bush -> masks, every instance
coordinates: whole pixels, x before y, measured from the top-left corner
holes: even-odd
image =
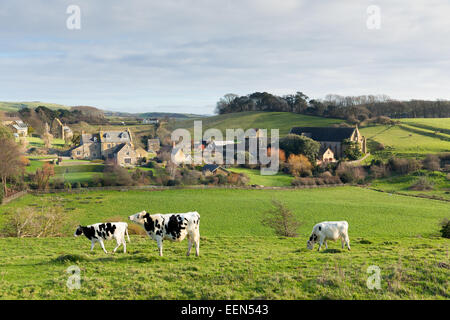
[[[416,171],[420,169],[421,165],[419,161],[414,159],[410,159],[394,158],[396,157],[389,159],[389,165],[392,170],[397,173],[403,174],[407,174]]]
[[[302,224],[288,208],[284,204],[277,200],[272,200],[272,204],[273,208],[267,211],[264,215],[262,220],[262,224],[269,227],[273,229],[277,235],[288,237],[297,237],[298,235],[297,230]]]
[[[376,166],[375,164],[370,166],[370,172],[373,178],[381,178],[388,177],[390,174],[389,168],[383,164],[377,165]]]
[[[446,219],[443,219],[441,223],[440,222],[441,228],[440,233],[441,231],[441,236],[445,238],[450,238],[450,220],[445,218]]]
[[[311,169],[312,171],[312,165],[308,159],[308,158],[303,155],[297,155],[291,154],[288,159],[288,163],[289,171],[293,176],[311,176],[312,174]]]
[[[424,176],[421,176],[411,185],[409,189],[412,190],[423,191],[428,190],[432,190],[434,185],[433,181]]]
[[[340,180],[344,183],[355,183],[362,184],[366,178],[367,174],[363,167],[361,166],[354,166],[342,163],[341,163],[338,168],[337,167],[336,173],[340,178]]]
[[[81,188],[81,183],[80,182],[76,182],[73,184],[73,188]]]
[[[70,226],[68,220],[61,207],[51,207],[40,210],[28,207],[29,208],[22,208],[18,209],[8,217],[0,233],[4,236],[9,237],[17,237],[21,238],[28,237],[57,237],[66,235],[66,228]]]
[[[436,171],[440,170],[440,159],[437,155],[433,154],[428,154],[424,160],[423,161],[423,165],[425,169],[432,171]]]
[[[3,195],[4,192],[2,187],[0,185],[0,206],[3,202],[4,194]]]

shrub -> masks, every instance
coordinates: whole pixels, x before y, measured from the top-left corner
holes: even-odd
[[[433,181],[424,176],[421,176],[411,185],[409,189],[412,190],[418,190],[422,191],[427,190],[432,190],[434,185]]]
[[[64,189],[69,190],[73,189],[72,188],[72,186],[70,182],[65,182],[64,185]]]
[[[419,161],[414,159],[408,159],[396,158],[394,157],[389,160],[389,165],[392,170],[398,173],[403,174],[407,174],[418,170],[421,166]]]
[[[0,185],[0,206],[3,202],[4,195],[3,192],[4,192],[2,187]]]
[[[340,178],[340,180],[344,183],[355,183],[355,182],[360,184],[363,183],[367,175],[367,174],[363,167],[361,166],[354,166],[342,163],[341,163],[338,168],[337,167],[336,173]]]
[[[320,148],[320,143],[311,139],[307,137],[294,134],[289,134],[280,140],[279,144],[281,149],[285,152],[286,156],[293,154],[302,154],[306,156],[311,162],[316,159]]]
[[[290,173],[295,176],[308,176],[312,175],[311,168],[312,170],[312,166],[308,158],[303,155],[297,155],[291,154],[288,159],[288,165]]]
[[[269,227],[273,229],[277,235],[288,237],[297,237],[298,235],[297,230],[302,224],[288,208],[284,204],[277,200],[272,200],[272,204],[273,208],[265,212],[262,220],[262,224]]]
[[[381,165],[371,165],[370,168],[370,172],[373,178],[381,178],[388,177],[390,174],[389,168],[383,164],[379,164]]]
[[[440,170],[440,159],[437,155],[433,154],[428,154],[424,160],[423,161],[423,165],[425,169],[432,171],[436,171]]]
[[[441,223],[440,222],[441,228],[440,233],[441,231],[441,236],[445,238],[450,238],[450,220],[446,218],[444,219],[443,219]]]
[[[73,184],[73,188],[81,188],[81,183],[80,182],[76,182]]]
[[[61,207],[55,207],[43,208],[40,210],[28,207],[29,208],[22,208],[18,209],[6,219],[6,221],[0,233],[1,234],[7,237],[17,237],[21,238],[28,237],[53,237],[64,236],[66,232],[66,227],[70,226],[67,216],[64,213]]]

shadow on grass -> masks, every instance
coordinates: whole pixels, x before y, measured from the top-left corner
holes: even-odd
[[[344,250],[338,249],[326,249],[322,251],[319,252],[322,253],[332,253],[332,254],[336,253],[340,253],[344,252]]]

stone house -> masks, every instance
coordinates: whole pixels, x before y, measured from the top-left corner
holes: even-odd
[[[100,159],[113,161],[117,164],[123,166],[136,165],[140,159],[146,156],[146,152],[141,148],[135,149],[131,133],[129,129],[125,131],[100,131],[99,133],[89,134],[82,132],[80,145],[71,150],[71,155],[73,159],[87,159],[89,160]]]
[[[327,163],[336,162],[336,160],[334,156],[334,152],[328,147],[321,146],[320,150],[319,151],[318,158],[316,162],[319,165],[323,163]]]
[[[160,141],[157,137],[156,139],[148,139],[147,142],[147,150],[148,152],[157,153],[160,149]]]
[[[26,137],[28,134],[28,126],[21,120],[17,120],[8,126],[12,129],[13,133],[19,137]]]
[[[358,143],[362,152],[362,153],[367,153],[366,140],[364,136],[363,137],[357,127],[353,128],[337,127],[295,127],[290,130],[291,134],[303,135],[308,137],[320,143],[322,148],[329,148],[333,152],[335,157],[342,158],[345,147],[343,144],[344,140],[349,139],[350,141]]]

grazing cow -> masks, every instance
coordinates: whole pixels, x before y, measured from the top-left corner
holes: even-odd
[[[91,251],[92,251],[96,242],[99,242],[104,252],[107,253],[103,241],[106,240],[110,240],[114,238],[116,240],[117,244],[113,251],[115,252],[121,244],[123,244],[124,252],[126,254],[126,248],[125,233],[130,243],[130,239],[128,233],[128,224],[124,222],[109,222],[107,223],[98,223],[86,226],[79,226],[76,230],[74,235],[75,237],[79,236],[83,234],[91,241]]]
[[[319,223],[314,226],[310,237],[307,243],[307,248],[311,250],[314,248],[315,242],[319,242],[319,252],[324,242],[327,250],[328,249],[327,240],[335,241],[340,238],[341,239],[342,249],[345,243],[350,251],[351,250],[349,242],[348,229],[348,221],[337,221],[329,222],[328,221]]]
[[[187,256],[189,256],[193,244],[195,244],[196,256],[199,256],[199,249],[200,239],[199,226],[200,216],[198,212],[193,212],[173,214],[153,214],[151,215],[145,211],[142,211],[133,215],[129,216],[129,221],[130,220],[143,226],[149,237],[156,241],[159,249],[159,255],[163,257],[163,240],[167,239],[173,241],[182,241],[187,236],[189,241],[188,246]]]

